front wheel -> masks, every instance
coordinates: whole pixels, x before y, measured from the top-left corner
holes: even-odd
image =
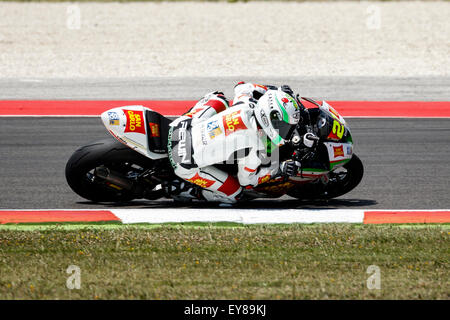
[[[341,167],[333,171],[328,174],[329,180],[327,184],[321,182],[304,184],[292,189],[287,194],[298,199],[305,200],[326,199],[330,199],[338,197],[347,193],[354,189],[361,181],[364,173],[364,167],[359,157],[355,153],[351,159],[351,160]]]
[[[96,202],[120,202],[129,201],[137,197],[132,191],[119,188],[113,185],[105,183],[105,181],[96,177],[95,172],[96,168],[103,167],[117,172],[126,177],[132,178],[145,170],[145,168],[150,166],[152,160],[140,154],[123,144],[113,138],[109,138],[94,142],[84,146],[75,151],[66,164],[65,173],[67,182],[74,192],[86,199]]]

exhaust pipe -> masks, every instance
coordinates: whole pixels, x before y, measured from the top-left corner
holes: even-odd
[[[112,188],[113,187],[119,189],[124,189],[129,191],[133,190],[133,183],[119,173],[112,171],[106,167],[104,166],[100,166],[95,169],[94,175],[97,177],[101,178],[110,183]]]

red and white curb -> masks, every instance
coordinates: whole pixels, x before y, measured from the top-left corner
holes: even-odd
[[[318,223],[356,223],[360,224],[421,223],[450,223],[450,209],[428,210],[378,210],[356,209],[242,209],[224,208],[216,209],[156,208],[154,209],[127,209],[93,210],[74,209],[60,210],[0,210],[0,224],[17,223],[43,223],[54,222],[58,223],[69,222],[100,222],[117,221],[125,224],[142,223],[158,224],[167,223],[206,222],[206,223],[227,222],[246,224],[282,224],[301,223],[305,224]]]
[[[97,117],[103,112],[112,108],[130,105],[142,105],[150,108],[166,116],[178,116],[184,113],[193,106],[198,101],[184,100],[68,100],[0,100],[0,117],[75,117]],[[331,105],[344,117],[365,118],[450,118],[450,101],[326,101]]]

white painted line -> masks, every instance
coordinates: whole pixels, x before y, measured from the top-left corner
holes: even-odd
[[[155,209],[0,209],[0,214],[12,214],[16,212],[22,213],[41,212],[48,216],[49,212],[60,214],[66,211],[75,212],[82,212],[86,214],[100,212],[108,212],[119,220],[126,224],[139,223],[147,223],[151,224],[197,222],[213,223],[218,222],[231,222],[243,224],[284,224],[301,223],[305,224],[318,223],[370,223],[374,224],[385,223],[450,223],[450,209],[371,209],[255,209],[216,208],[202,209],[168,208],[157,208]]]
[[[194,222],[230,222],[246,224],[257,224],[261,223],[276,224],[299,223],[363,223],[364,217],[364,209],[354,209],[316,209],[301,210],[295,209],[183,209],[164,209],[159,208],[155,209],[111,209],[110,211],[118,217],[124,223],[143,223]]]

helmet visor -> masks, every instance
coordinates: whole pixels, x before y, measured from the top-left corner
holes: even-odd
[[[291,138],[296,126],[297,125],[290,124],[282,120],[277,119],[273,119],[272,121],[273,127],[277,130],[279,135],[285,140],[289,140]]]

